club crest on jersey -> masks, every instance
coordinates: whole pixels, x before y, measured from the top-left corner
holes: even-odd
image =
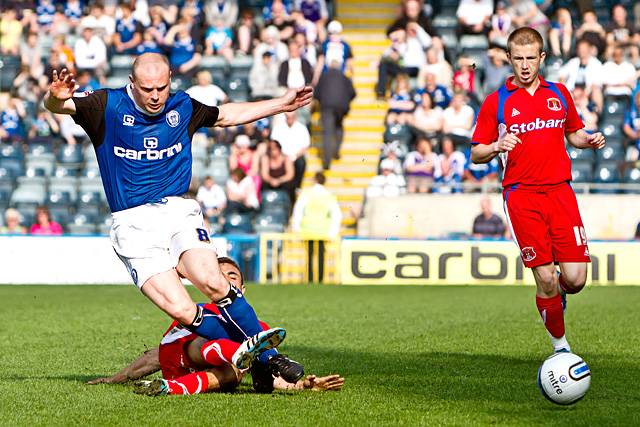
[[[175,110],[170,110],[166,115],[166,121],[169,126],[174,127],[178,126],[180,122],[180,117],[179,113]]]
[[[134,126],[134,122],[135,120],[134,116],[126,114],[123,116],[123,120],[122,124],[126,126]]]
[[[534,247],[523,247],[521,251],[523,260],[527,262],[529,262],[536,258],[536,253],[533,248]]]
[[[562,107],[561,108],[561,103],[559,99],[555,98],[547,98],[547,102],[549,110],[554,111],[560,111]]]

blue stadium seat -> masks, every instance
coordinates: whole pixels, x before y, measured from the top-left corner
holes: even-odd
[[[285,228],[287,222],[286,215],[279,213],[261,213],[256,216],[255,221],[255,229],[256,233],[271,232],[284,232]]]
[[[77,199],[77,179],[74,177],[67,176],[65,177],[53,177],[49,179],[49,190],[50,194],[57,193],[61,193],[68,194],[71,201],[75,202]]]
[[[639,167],[632,168],[626,168],[623,179],[624,183],[629,184],[634,184],[640,186],[640,169]],[[632,194],[640,194],[640,187],[639,189],[627,190],[624,192]]]
[[[111,56],[110,62],[110,74],[112,77],[127,78],[131,72],[131,70],[135,57],[131,55],[126,55],[119,54]]]
[[[619,123],[605,122],[601,124],[602,134],[608,139],[614,138],[619,139],[623,137],[621,126]]]
[[[9,206],[9,201],[13,190],[0,186],[0,215],[1,217],[5,209]]]
[[[569,156],[572,161],[578,160],[579,161],[583,160],[586,161],[593,161],[595,157],[594,150],[590,149],[579,149],[569,145],[567,148],[567,152]]]
[[[39,154],[26,154],[25,159],[26,174],[29,175],[29,170],[34,169],[40,169],[44,171],[44,176],[52,176],[55,166],[55,157],[53,153],[43,153]]]
[[[596,156],[598,163],[605,161],[620,161],[624,159],[625,155],[624,148],[619,144],[607,144],[605,147],[599,150],[596,150]]]
[[[209,71],[212,75],[213,83],[214,84],[222,88],[226,87],[227,75],[227,65],[226,61],[223,57],[219,56],[203,56],[201,61],[199,65],[200,69]]]
[[[226,84],[225,91],[231,100],[235,102],[245,102],[248,100],[250,91],[249,86],[248,79],[242,78],[232,77]]]
[[[230,150],[229,146],[222,144],[213,144],[210,149],[211,157],[223,157],[227,158],[230,154]]]
[[[64,165],[59,165],[57,166],[56,166],[53,172],[52,176],[55,177],[61,178],[62,177],[73,177],[77,176],[77,172],[75,168],[70,168]]]
[[[53,138],[49,137],[34,137],[29,140],[28,147],[28,153],[34,155],[48,154],[53,153]]]
[[[49,193],[47,204],[48,208],[53,220],[61,224],[65,224],[68,223],[73,213],[74,206],[69,193],[55,191]]]
[[[384,142],[397,141],[409,145],[413,137],[410,127],[405,125],[395,124],[397,125],[392,125],[386,126],[384,134]]]
[[[8,91],[13,89],[13,81],[20,71],[21,61],[19,56],[7,55],[0,55],[0,91]]]
[[[92,178],[98,178],[101,176],[99,167],[97,163],[95,164],[91,163],[86,165],[81,174],[83,177]]]
[[[253,58],[250,56],[237,56],[232,59],[229,65],[230,65],[230,79],[239,79],[248,80],[249,76],[253,63]]]
[[[620,174],[617,162],[613,161],[604,161],[599,163],[596,167],[595,172],[595,182],[603,184],[612,184],[620,182]],[[613,189],[594,189],[593,193],[617,193],[617,190]]]
[[[16,177],[19,176],[24,175],[25,171],[24,161],[24,157],[20,149],[16,148],[16,146],[7,144],[2,144],[0,151],[0,168],[11,171],[12,176]]]
[[[65,165],[79,169],[83,161],[83,157],[82,148],[80,145],[64,145],[60,150],[58,154],[58,162]]]
[[[223,228],[223,233],[228,234],[250,234],[254,232],[254,231],[250,214],[231,213],[225,215],[225,222]]]
[[[94,234],[97,232],[97,228],[94,222],[94,218],[92,218],[83,213],[78,213],[73,217],[72,221],[67,224],[68,233],[74,235],[79,235]]]
[[[628,97],[617,97],[607,96],[605,99],[605,103],[604,107],[603,116],[610,117],[618,116],[619,117],[624,117],[625,113],[629,107],[630,102]]]
[[[591,161],[573,161],[572,164],[572,168],[571,172],[573,181],[577,183],[587,183],[593,181],[593,165]]]
[[[287,192],[283,190],[265,190],[261,192],[262,204],[263,211],[267,210],[275,207],[284,208],[288,211],[291,205],[291,201]]]

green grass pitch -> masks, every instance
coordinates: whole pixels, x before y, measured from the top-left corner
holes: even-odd
[[[294,392],[254,395],[246,379],[237,393],[152,398],[133,394],[130,385],[85,386],[85,380],[112,373],[150,347],[156,346],[169,321],[133,287],[117,286],[1,286],[0,425],[161,425],[184,426],[223,425],[412,425],[591,425],[640,425],[640,287],[592,287],[569,299],[566,330],[574,351],[587,361],[593,372],[592,388],[585,399],[572,407],[553,406],[540,395],[535,383],[537,368],[551,350],[535,308],[532,287],[424,287],[250,286],[248,297],[264,321],[286,327],[289,334],[281,350],[305,364],[308,373],[327,374],[336,372],[346,376],[345,390],[335,393]]]

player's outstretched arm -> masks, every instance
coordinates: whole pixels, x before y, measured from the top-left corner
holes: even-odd
[[[145,352],[135,360],[114,375],[109,377],[102,377],[87,382],[87,384],[92,385],[105,383],[112,384],[119,384],[145,377],[160,370],[159,354],[158,347]]]
[[[44,105],[51,112],[59,114],[75,114],[76,112],[75,104],[71,98],[72,98],[76,85],[75,76],[65,68],[61,70],[60,75],[59,76],[56,70],[53,70],[52,81],[44,98]]]
[[[341,390],[344,383],[344,378],[337,374],[322,377],[318,377],[315,375],[309,375],[295,384],[286,382],[281,378],[277,376],[274,380],[274,388],[281,390],[302,390],[325,391],[337,391]]]
[[[602,133],[598,132],[591,134],[589,134],[583,130],[581,129],[571,133],[566,133],[567,139],[572,146],[576,148],[585,149],[585,148],[602,149],[605,145],[606,141]]]
[[[289,89],[283,96],[268,100],[254,102],[234,103],[230,103],[224,104],[219,107],[219,114],[215,126],[225,127],[243,124],[251,122],[270,116],[284,112],[293,111],[310,103],[313,97],[313,89],[309,86],[296,89]]]

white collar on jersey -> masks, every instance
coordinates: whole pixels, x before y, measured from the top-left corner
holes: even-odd
[[[159,112],[155,113],[150,113],[139,106],[138,105],[135,100],[132,93],[131,84],[126,85],[126,90],[128,95],[133,102],[134,105],[137,110],[146,115],[151,116],[156,116],[160,114],[164,111],[164,105],[163,108]]]

